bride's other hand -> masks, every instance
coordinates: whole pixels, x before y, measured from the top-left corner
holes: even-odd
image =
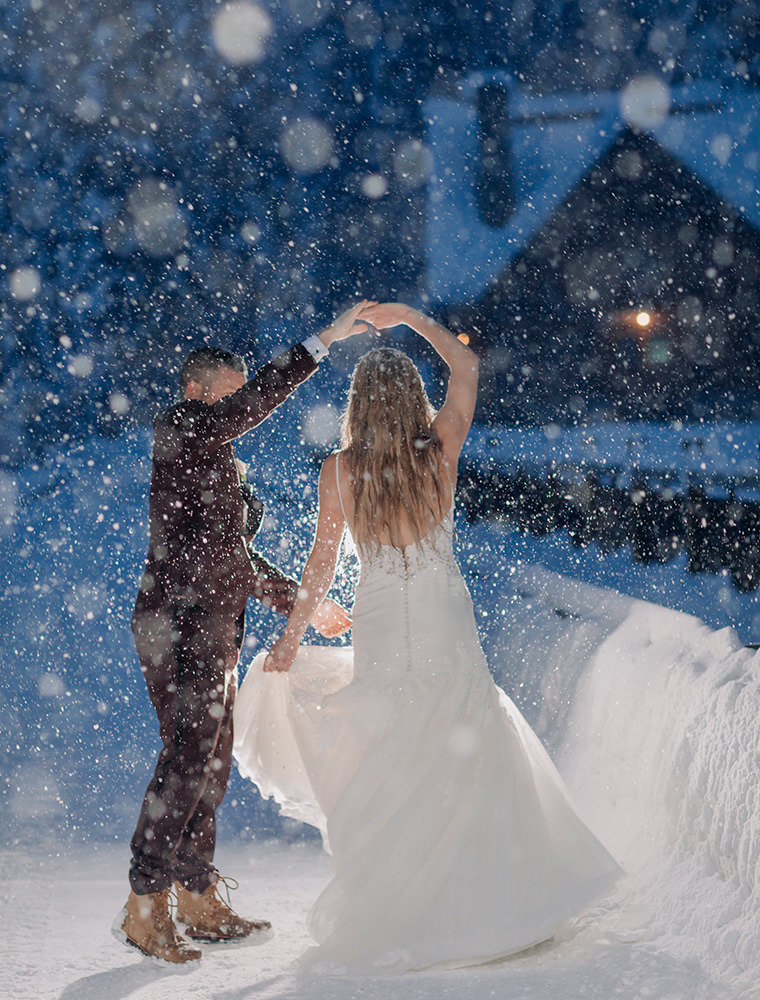
[[[287,672],[296,658],[299,645],[298,641],[294,641],[284,634],[273,645],[266,657],[263,666],[263,672]]]
[[[263,669],[268,672],[288,670],[296,658],[299,644],[309,625],[316,620],[322,626],[342,625],[348,617],[343,609],[326,597],[334,577],[345,522],[339,507],[334,467],[336,457],[328,456],[321,469],[319,479],[319,507],[315,539],[305,566],[295,602],[282,635],[272,647],[264,662]],[[320,612],[324,612],[329,622],[320,617]],[[338,628],[334,633],[338,635],[343,628]],[[332,482],[328,472],[332,467]],[[323,628],[323,634],[330,634]]]
[[[334,638],[343,634],[352,626],[352,620],[349,614],[341,605],[329,598],[325,598],[317,608],[311,620],[311,625],[323,636],[327,638]]]
[[[368,324],[364,320],[359,318],[359,313],[377,304],[370,300],[362,300],[354,306],[348,309],[335,319],[332,324],[319,333],[319,337],[328,348],[335,341],[345,339],[356,334],[365,332],[368,328]]]

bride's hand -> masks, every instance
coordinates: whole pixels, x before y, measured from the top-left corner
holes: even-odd
[[[263,672],[287,672],[296,658],[299,645],[298,641],[290,639],[284,634],[273,645],[266,657],[263,666]]]
[[[402,303],[389,302],[387,303],[370,303],[362,310],[359,319],[379,330],[404,324],[408,324],[414,310]]]

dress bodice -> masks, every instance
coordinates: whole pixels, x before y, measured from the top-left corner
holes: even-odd
[[[367,551],[358,550],[361,569],[361,579],[365,580],[380,575],[392,576],[407,581],[425,570],[435,569],[459,573],[453,551],[453,539],[454,531],[452,506],[439,523],[420,540],[401,548],[387,544],[379,545]]]

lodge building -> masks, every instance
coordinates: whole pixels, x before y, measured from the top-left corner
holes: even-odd
[[[760,419],[760,94],[753,87],[704,81],[670,90],[651,77],[635,81],[621,94],[526,96],[503,74],[478,74],[461,81],[455,92],[429,98],[425,110],[434,170],[426,194],[426,291],[434,309],[455,328],[468,333],[484,360],[480,419],[511,423],[616,419]]]

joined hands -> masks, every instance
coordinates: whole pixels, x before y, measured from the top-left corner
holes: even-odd
[[[361,300],[360,302],[345,311],[318,335],[327,348],[336,341],[342,340],[357,334],[365,332],[370,329],[370,324],[359,315],[367,309],[377,305],[373,300]]]
[[[382,303],[372,300],[362,300],[338,316],[329,326],[319,333],[319,337],[328,348],[333,343],[367,331],[378,334],[383,330],[400,325],[411,325],[422,316],[411,307],[402,303],[390,302]]]
[[[410,325],[415,316],[419,314],[411,307],[402,303],[392,302],[381,303],[377,302],[368,302],[361,311],[358,319],[378,331],[387,329],[400,325]]]

